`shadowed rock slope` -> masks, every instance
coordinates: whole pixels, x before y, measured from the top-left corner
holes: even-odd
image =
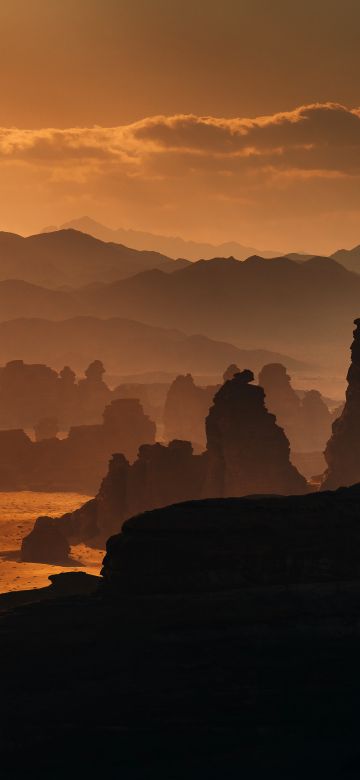
[[[102,571],[106,585],[120,593],[179,592],[221,591],[235,588],[260,587],[341,581],[360,580],[360,521],[358,517],[360,490],[359,485],[333,493],[313,494],[306,496],[288,496],[211,499],[174,505],[142,514],[126,521],[120,534],[109,538]]]

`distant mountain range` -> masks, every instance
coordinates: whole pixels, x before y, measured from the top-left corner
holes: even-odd
[[[245,261],[217,259],[195,263],[172,274],[166,274],[158,270],[149,271],[109,285],[78,291],[81,302],[92,314],[102,317],[116,316],[131,317],[155,326],[178,328],[189,333],[200,333],[251,348],[260,345],[267,349],[289,352],[297,356],[301,349],[303,358],[308,350],[319,344],[345,344],[347,353],[353,318],[360,315],[360,276],[350,272],[331,259],[314,257],[300,264],[283,257],[268,261],[255,256]]]
[[[20,283],[24,282],[54,290],[72,290],[76,288],[95,285],[96,292],[99,285],[114,283],[124,280],[143,272],[157,270],[167,274],[200,265],[185,259],[175,260],[157,252],[130,248],[120,244],[108,243],[80,231],[69,228],[53,232],[39,234],[25,238],[11,233],[0,232],[0,281],[15,280],[19,282],[15,293],[21,300],[21,289],[25,307],[27,296]],[[360,246],[352,250],[339,250],[328,262],[335,260],[349,270],[360,272]],[[293,253],[282,258],[292,260],[295,265],[304,265],[312,256]],[[205,262],[228,263],[236,263],[236,267],[242,264],[232,258],[218,257]],[[279,258],[264,259],[265,264],[272,266],[272,276],[278,266]],[[40,306],[43,296],[38,292]],[[213,276],[213,272],[209,272],[209,279]],[[54,295],[55,310],[57,299]],[[251,261],[256,255],[246,259]],[[33,291],[34,301],[37,294]]]
[[[338,250],[330,256],[330,258],[340,264],[348,270],[356,273],[360,273],[360,245],[348,250],[344,249]],[[289,253],[285,256],[295,261],[295,262],[302,263],[315,256],[310,254],[294,253]]]
[[[180,237],[164,236],[142,231],[121,228],[111,229],[86,216],[81,218],[72,220],[58,227],[52,226],[45,228],[43,232],[47,232],[64,229],[74,229],[91,235],[103,241],[123,244],[133,247],[138,250],[150,250],[164,254],[168,257],[175,258],[185,258],[192,261],[196,261],[200,259],[210,259],[214,257],[227,257],[232,256],[241,261],[254,254],[260,254],[264,257],[269,258],[277,256],[280,252],[268,251],[261,251],[252,247],[246,246],[234,241],[224,243],[217,245],[205,242],[198,242],[184,239]]]
[[[332,256],[332,258],[349,270],[355,272],[360,273],[360,245],[359,245],[350,250],[342,249],[335,252]]]
[[[233,241],[216,245],[209,243],[184,240],[180,237],[171,237],[153,234],[148,232],[123,229],[124,228],[111,229],[86,216],[65,223],[59,227],[51,226],[44,228],[43,233],[70,229],[83,232],[103,241],[124,244],[140,251],[148,250],[165,255],[169,258],[182,259],[177,262],[194,261],[202,259],[212,259],[216,257],[233,257],[239,260],[243,260],[255,255],[268,259],[274,259],[282,254],[271,250],[263,251]],[[349,250],[343,249],[338,250],[330,256],[349,270],[360,273],[360,245]],[[303,262],[316,255],[309,253],[291,252],[284,255],[297,262]]]
[[[255,350],[259,348],[275,353],[287,354],[302,362],[337,373],[337,377],[345,375],[353,318],[360,316],[360,274],[353,271],[360,267],[360,249],[341,250],[334,255],[335,259],[297,254],[267,259],[254,255],[241,262],[233,258],[216,258],[194,262],[172,259],[156,252],[140,251],[117,244],[104,242],[80,231],[67,229],[25,238],[12,234],[0,233],[0,321],[28,318],[54,321],[82,317],[130,320],[155,328],[180,331],[189,336],[196,334],[243,349]],[[143,366],[121,368],[121,356],[116,366],[122,373],[146,370]],[[37,344],[34,330],[34,360],[37,347],[40,355],[42,334]],[[163,370],[153,359],[149,370]],[[18,353],[18,342],[13,343],[14,350],[9,359]]]
[[[139,322],[119,318],[101,319],[90,317],[79,317],[61,321],[52,321],[40,318],[22,318],[0,323],[0,364],[15,359],[22,359],[27,362],[43,362],[58,368],[69,365],[80,374],[95,357],[104,362],[108,373],[122,374],[161,371],[175,374],[183,372],[221,375],[229,363],[236,363],[241,367],[248,367],[257,373],[266,362],[284,362],[291,369],[303,369],[304,365],[287,356],[263,350],[241,350],[231,344],[214,340],[198,335],[187,335],[179,331],[145,325]]]
[[[53,290],[16,280],[0,282],[0,319],[4,320],[25,317],[57,320],[80,316],[94,317],[103,319],[116,318],[135,320],[157,328],[180,330],[187,334],[199,334],[244,348],[255,349],[259,347],[275,352],[287,353],[300,360],[308,362],[328,360],[328,365],[335,365],[340,358],[342,365],[347,362],[353,319],[360,314],[360,275],[348,271],[332,259],[315,257],[300,263],[285,257],[268,260],[254,256],[242,262],[231,259],[217,259],[192,263],[170,274],[158,269],[149,270],[116,282],[89,285],[67,290]]]
[[[111,282],[148,269],[158,268],[166,272],[171,272],[189,264],[186,260],[176,261],[156,252],[131,249],[120,244],[106,243],[79,231],[68,229],[50,233],[31,236],[25,238],[15,234],[0,232],[0,280],[17,279],[52,288],[71,286],[75,287],[100,282]]]

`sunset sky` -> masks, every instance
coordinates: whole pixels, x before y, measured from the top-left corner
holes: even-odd
[[[66,0],[0,0],[0,75],[1,101],[0,156],[0,228],[26,234],[86,214],[113,227],[121,226],[214,241],[235,240],[265,249],[328,252],[360,243],[360,3],[356,0],[270,0]]]

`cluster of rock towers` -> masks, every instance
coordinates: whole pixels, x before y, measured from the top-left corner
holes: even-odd
[[[58,521],[56,535],[60,530],[70,544],[96,537],[100,545],[104,543],[108,536],[118,530],[126,519],[144,511],[184,501],[214,496],[218,497],[239,496],[255,493],[302,494],[308,491],[307,483],[290,461],[290,447],[283,430],[277,425],[275,416],[266,410],[264,389],[252,384],[254,377],[251,371],[246,370],[236,374],[224,384],[216,394],[206,421],[207,450],[199,455],[194,454],[190,442],[174,440],[167,446],[157,443],[140,447],[137,459],[131,465],[122,453],[114,455],[97,497],[82,508]],[[42,549],[43,534],[54,528],[54,521],[41,518],[23,544],[24,560],[34,559],[37,550]]]
[[[291,452],[323,452],[325,445],[331,434],[332,416],[319,391],[315,390],[306,391],[301,399],[291,385],[291,380],[284,366],[279,363],[271,363],[263,367],[259,374],[258,379],[259,384],[265,391],[267,408],[276,415],[277,422],[284,430],[289,441]]]
[[[38,560],[37,551],[43,547],[44,534],[54,533],[63,551],[67,544],[92,539],[102,545],[110,535],[119,530],[126,519],[146,511],[186,501],[207,498],[223,498],[258,494],[301,495],[312,490],[306,480],[290,461],[290,445],[283,429],[277,423],[275,415],[268,411],[264,389],[253,383],[254,376],[250,370],[233,372],[216,393],[206,419],[206,451],[195,455],[190,441],[173,440],[167,445],[157,443],[140,446],[136,460],[131,464],[123,454],[114,454],[97,496],[80,509],[55,521],[50,518],[40,518],[23,544],[24,559]],[[326,490],[360,483],[360,319],[357,319],[351,351],[352,360],[348,375],[348,386],[345,405],[342,414],[333,424],[332,434],[325,451],[327,467],[320,489]]]

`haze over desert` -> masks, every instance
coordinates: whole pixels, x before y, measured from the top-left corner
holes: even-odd
[[[358,0],[221,0],[2,0],[0,7],[0,547],[0,774],[5,778],[164,780],[355,778],[359,777],[360,475],[360,6]]]

